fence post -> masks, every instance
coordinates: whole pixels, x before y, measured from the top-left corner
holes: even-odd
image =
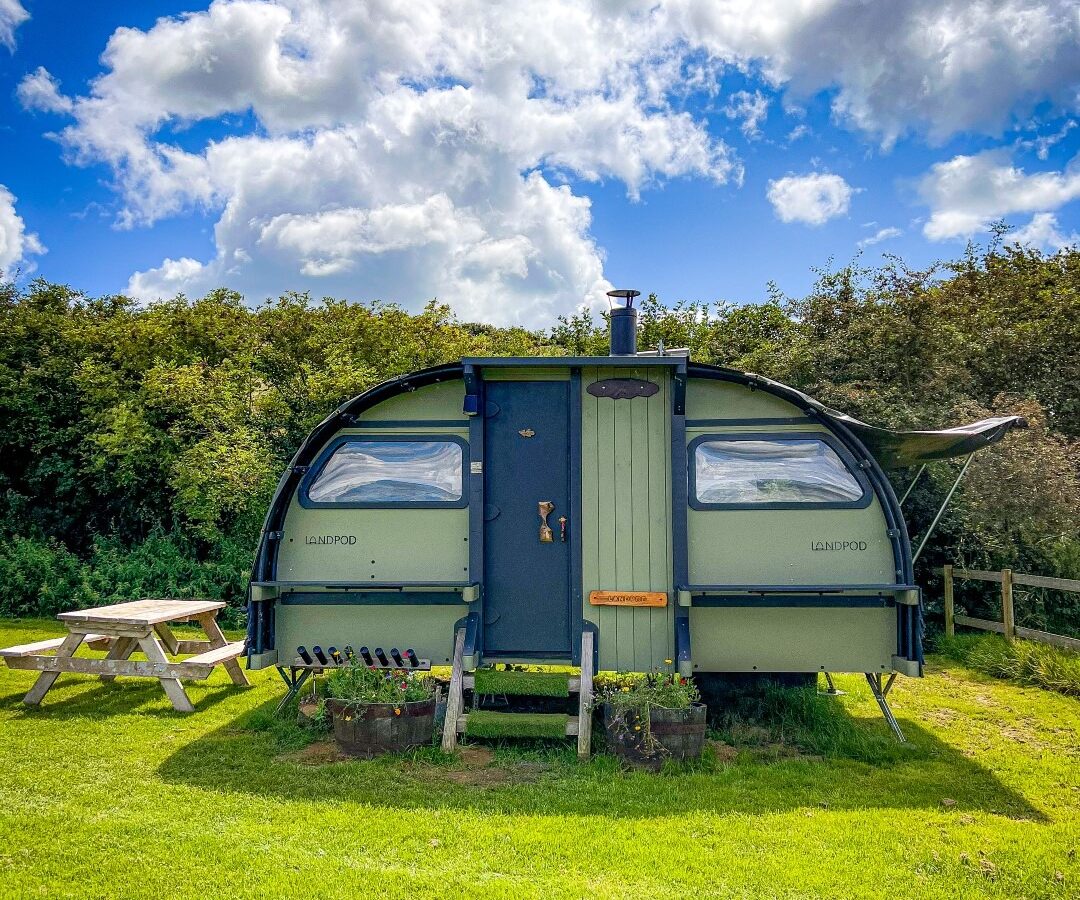
[[[943,565],[944,589],[944,602],[945,632],[946,636],[950,638],[954,636],[954,600],[953,565]]]
[[[1004,626],[1006,639],[1011,642],[1015,639],[1015,622],[1013,602],[1013,574],[1011,569],[1002,569],[1002,586],[1001,591]]]

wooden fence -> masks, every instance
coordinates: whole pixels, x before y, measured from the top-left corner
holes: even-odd
[[[956,624],[1003,634],[1010,641],[1017,637],[1049,644],[1080,652],[1080,639],[1027,628],[1016,625],[1013,600],[1013,585],[1037,587],[1070,592],[1080,592],[1080,580],[1074,580],[1014,573],[1011,569],[991,571],[959,569],[947,564],[942,568],[933,570],[944,577],[944,607],[946,636],[954,636]],[[956,614],[954,602],[954,579],[973,580],[1000,583],[1003,614],[1003,622],[976,618]]]

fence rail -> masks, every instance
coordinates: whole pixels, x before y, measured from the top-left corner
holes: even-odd
[[[944,577],[945,634],[950,637],[955,634],[955,624],[1003,634],[1010,641],[1017,637],[1049,644],[1080,652],[1080,639],[1051,633],[1016,625],[1013,598],[1013,585],[1047,588],[1068,592],[1080,592],[1080,580],[1065,579],[1014,573],[1010,568],[999,571],[969,570],[947,565],[934,571]],[[954,583],[955,579],[984,581],[1001,584],[1003,621],[988,620],[955,614]]]

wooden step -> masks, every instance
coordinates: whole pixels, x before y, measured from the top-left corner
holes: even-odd
[[[468,723],[471,718],[475,720],[482,716],[486,723],[496,723],[502,733],[490,737],[519,737],[534,738],[539,736],[534,733],[515,734],[515,723],[538,722],[550,724],[557,720],[564,720],[563,736],[578,736],[579,717],[562,714],[554,714],[524,713],[481,711],[462,716],[458,719],[457,730],[458,734],[469,734]],[[477,735],[484,738],[489,735]]]

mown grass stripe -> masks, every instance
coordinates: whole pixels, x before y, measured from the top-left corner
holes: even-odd
[[[494,738],[506,737],[529,738],[562,738],[566,736],[566,729],[569,718],[567,714],[511,713],[488,711],[478,711],[467,714],[465,733],[471,737]]]
[[[568,673],[550,672],[512,671],[488,669],[480,669],[475,672],[474,689],[477,693],[486,694],[525,696],[569,697],[569,677]]]

